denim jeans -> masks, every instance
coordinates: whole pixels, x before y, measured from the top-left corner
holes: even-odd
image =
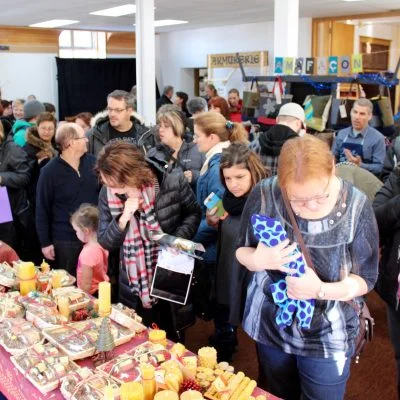
[[[397,387],[398,397],[400,400],[400,318],[398,313],[388,306],[387,308],[388,324],[389,334],[392,344],[394,352],[397,370]]]
[[[348,356],[343,355],[332,358],[306,357],[287,354],[277,348],[257,343],[257,347],[260,365],[260,376],[265,377],[266,383],[266,390],[272,394],[286,400],[343,400],[347,381],[350,374],[350,370],[351,356],[354,350],[352,349],[348,352]]]

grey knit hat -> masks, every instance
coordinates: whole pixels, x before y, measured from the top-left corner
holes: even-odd
[[[24,105],[24,119],[28,120],[38,116],[40,113],[45,112],[45,107],[42,103],[37,100],[33,100],[26,102]]]

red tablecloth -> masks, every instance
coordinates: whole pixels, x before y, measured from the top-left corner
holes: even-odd
[[[6,396],[8,400],[42,400],[47,399],[55,400],[64,399],[64,398],[59,390],[55,390],[45,395],[41,394],[14,366],[10,359],[10,355],[0,346],[0,391]],[[136,337],[129,342],[116,348],[114,352],[118,355],[147,340],[147,334],[143,334],[142,336]],[[88,359],[76,361],[79,365],[94,368],[92,361],[89,357]],[[259,388],[257,388],[255,392],[256,395],[263,394],[267,394]],[[268,400],[279,400],[278,398],[269,394],[267,397]]]

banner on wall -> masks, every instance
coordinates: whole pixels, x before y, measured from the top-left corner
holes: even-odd
[[[225,53],[223,54],[212,54],[207,56],[207,62],[208,68],[239,68],[239,64],[237,60],[237,53]],[[239,57],[243,67],[264,67],[268,66],[268,51],[256,51],[252,52],[239,52]]]
[[[317,57],[316,59],[311,57],[306,58],[300,57],[295,58],[291,57],[275,57],[274,70],[274,74],[283,74],[287,75],[296,74],[300,75],[304,73],[308,75],[318,74],[319,75],[346,75],[358,73],[363,73],[363,63],[362,54],[354,54],[350,56],[341,56]]]

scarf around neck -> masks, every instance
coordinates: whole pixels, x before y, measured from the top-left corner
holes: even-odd
[[[240,215],[242,212],[248,197],[248,195],[247,195],[240,197],[235,197],[229,190],[225,190],[225,192],[223,198],[223,207],[231,216]]]
[[[158,243],[153,240],[153,236],[158,235],[163,233],[161,228],[156,218],[155,209],[155,184],[144,187],[140,191],[143,202],[142,209],[138,210],[132,217],[128,225],[128,229],[123,242],[123,258],[121,262],[125,269],[132,292],[140,297],[144,308],[151,308],[154,301],[150,296],[150,291],[154,272],[158,257],[159,249]],[[117,217],[123,212],[124,206],[124,202],[107,188],[107,197],[110,210],[112,216]]]
[[[205,174],[207,172],[209,163],[211,158],[216,154],[222,153],[222,151],[230,145],[230,141],[223,141],[225,142],[220,142],[213,146],[206,154],[206,159],[200,171],[200,176]]]

